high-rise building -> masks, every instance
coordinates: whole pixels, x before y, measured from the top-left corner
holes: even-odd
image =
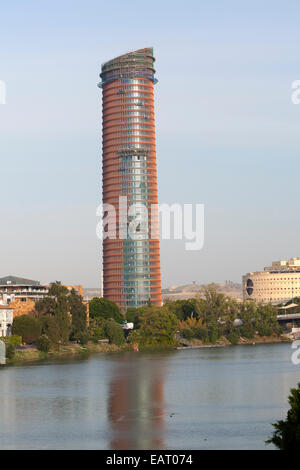
[[[147,219],[150,227],[151,217],[151,207],[158,204],[154,104],[154,85],[157,81],[154,77],[155,71],[153,67],[154,62],[153,49],[145,48],[121,56],[107,62],[102,65],[100,86],[103,92],[103,203],[114,206],[117,220],[115,238],[109,237],[103,239],[103,296],[117,303],[124,313],[128,307],[137,307],[150,302],[155,305],[162,305],[159,238],[154,236],[131,238],[128,234],[128,218],[125,223],[125,237],[123,219],[124,203],[126,212],[133,205],[142,205],[148,209]],[[154,209],[152,220],[158,223],[157,214]]]

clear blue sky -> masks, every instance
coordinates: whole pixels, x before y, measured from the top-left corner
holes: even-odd
[[[0,275],[13,274],[48,281],[58,279],[68,283],[81,283],[90,287],[99,285],[100,249],[95,233],[96,220],[95,211],[101,197],[101,92],[96,86],[101,63],[125,52],[144,47],[154,46],[158,83],[155,92],[157,123],[157,148],[160,202],[205,203],[205,245],[201,252],[186,252],[181,242],[163,242],[161,255],[163,286],[186,283],[231,280],[240,282],[242,273],[259,269],[275,260],[300,255],[299,232],[300,228],[298,175],[300,171],[300,106],[291,104],[291,82],[300,78],[299,52],[300,36],[299,22],[300,4],[296,1],[151,1],[101,1],[13,0],[0,5],[0,79],[7,83],[7,104],[0,107],[1,182],[0,186],[1,212]]]

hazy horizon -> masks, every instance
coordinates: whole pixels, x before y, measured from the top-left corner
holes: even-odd
[[[101,91],[97,88],[101,63],[127,52],[149,46],[154,48],[156,75],[159,81],[155,88],[156,126],[159,203],[205,203],[205,243],[201,252],[184,251],[184,241],[161,241],[162,288],[174,285],[231,281],[240,283],[243,273],[261,270],[275,260],[300,256],[299,240],[298,193],[294,176],[300,171],[299,140],[300,107],[291,103],[291,83],[300,78],[297,49],[300,37],[298,21],[300,6],[296,1],[286,3],[278,1],[240,3],[236,1],[189,2],[152,2],[150,6],[137,1],[108,3],[94,0],[58,2],[16,1],[0,6],[1,19],[0,79],[6,82],[8,104],[0,105],[0,140],[2,160],[1,203],[2,232],[0,277],[12,275],[48,282],[55,280],[97,289],[100,283],[100,242],[96,236],[96,209],[101,200]]]

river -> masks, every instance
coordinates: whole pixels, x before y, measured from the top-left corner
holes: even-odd
[[[289,390],[300,382],[300,365],[294,365],[291,360],[292,346],[286,343],[210,348],[147,354],[131,353],[96,355],[80,360],[48,361],[16,366],[0,367],[0,449],[272,449],[263,442],[272,434],[272,422],[285,417],[288,407]]]

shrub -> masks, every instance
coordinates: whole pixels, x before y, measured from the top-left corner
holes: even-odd
[[[15,347],[14,345],[10,343],[6,343],[6,358],[9,359],[13,359],[15,355]]]
[[[13,335],[18,335],[22,337],[23,342],[30,344],[37,340],[37,339],[41,334],[41,325],[40,321],[36,318],[29,315],[22,315],[15,318],[13,322],[12,329]]]
[[[13,345],[13,346],[17,346],[21,345],[22,341],[22,337],[18,335],[12,335],[6,338],[7,343],[9,343]]]
[[[193,328],[193,333],[194,337],[201,340],[205,340],[207,338],[208,334],[208,332],[206,328],[199,326]]]
[[[38,350],[39,350],[46,353],[49,352],[51,345],[51,341],[48,336],[44,334],[39,337],[37,341],[37,346]]]
[[[240,328],[240,332],[241,336],[242,336],[248,339],[253,339],[255,335],[255,329],[252,327],[241,326]]]
[[[215,344],[217,341],[219,336],[218,334],[218,330],[214,328],[212,328],[209,333],[209,339],[212,344]]]
[[[191,330],[193,329],[187,328],[183,328],[181,331],[181,336],[186,339],[189,340],[191,340],[194,335],[193,331]]]
[[[238,333],[236,332],[231,332],[228,336],[228,340],[234,345],[238,344],[239,339],[240,337]]]
[[[84,332],[78,333],[76,336],[77,341],[82,345],[86,345],[88,343],[89,339],[89,335],[86,331]]]
[[[270,336],[272,335],[272,331],[270,327],[262,324],[263,325],[258,325],[257,329],[259,336]]]

